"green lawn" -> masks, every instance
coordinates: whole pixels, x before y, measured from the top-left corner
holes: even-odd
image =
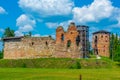
[[[81,73],[82,77],[82,80],[120,80],[120,69],[45,69],[35,68],[37,69],[33,68],[0,68],[0,80],[80,80],[79,77]]]

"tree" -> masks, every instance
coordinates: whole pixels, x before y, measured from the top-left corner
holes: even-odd
[[[32,32],[31,31],[26,34],[24,34],[24,37],[31,37],[32,36]]]
[[[31,31],[27,34],[31,37],[32,36],[32,32]]]
[[[15,35],[14,30],[12,30],[8,27],[9,28],[6,28],[4,33],[3,36],[4,37],[14,37]]]
[[[4,50],[0,51],[0,59],[4,58],[3,57],[3,51]]]
[[[117,34],[116,35],[112,34],[110,38],[110,58],[115,61],[120,61],[120,40]]]

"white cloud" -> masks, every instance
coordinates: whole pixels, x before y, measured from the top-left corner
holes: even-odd
[[[28,32],[33,30],[36,24],[36,21],[35,20],[30,18],[30,17],[25,14],[23,14],[17,18],[16,23],[16,25],[20,28],[16,31],[16,35],[19,34],[21,35],[22,32]]]
[[[6,12],[6,10],[4,8],[0,7],[0,14],[5,14]]]
[[[59,24],[58,23],[48,22],[47,21],[46,26],[49,28],[57,28]]]
[[[23,33],[19,31],[15,31],[15,36],[23,36],[24,34]]]
[[[116,24],[112,26],[114,27],[119,27],[120,29],[120,8],[115,8],[114,11],[114,18],[119,22]]]
[[[25,11],[31,13],[29,12],[35,13],[41,16],[48,16],[63,15],[69,15],[71,13],[72,9],[73,5],[74,7],[74,2],[73,4],[72,0],[58,0],[60,1],[56,0],[19,0],[19,2],[18,2],[20,7]]]
[[[31,35],[34,37],[40,37],[40,34],[33,34],[35,35]]]
[[[91,4],[87,6],[79,7],[75,7],[73,10],[74,20],[77,22],[83,23],[90,22],[97,22],[102,19],[110,17],[112,14],[112,12],[114,8],[111,3],[110,0],[93,0],[95,1]]]

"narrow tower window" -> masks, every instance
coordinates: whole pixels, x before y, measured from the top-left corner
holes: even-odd
[[[64,41],[64,34],[62,34],[61,37],[61,41]]]
[[[78,47],[80,42],[80,38],[79,34],[76,38],[76,44]]]
[[[68,49],[71,45],[71,40],[68,40],[67,43],[67,44]]]

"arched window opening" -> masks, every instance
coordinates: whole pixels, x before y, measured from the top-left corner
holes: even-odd
[[[64,41],[64,34],[62,34],[61,37],[61,41]]]
[[[78,47],[80,42],[80,38],[79,34],[76,38],[76,44]]]
[[[68,40],[67,43],[67,47],[68,49],[71,45],[71,40]]]

